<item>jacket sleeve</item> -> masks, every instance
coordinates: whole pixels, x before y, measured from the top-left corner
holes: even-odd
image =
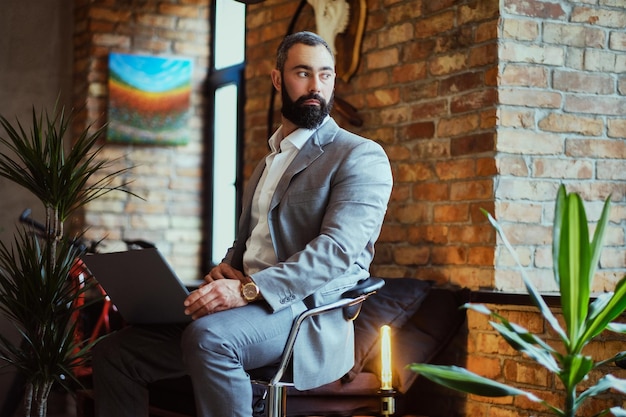
[[[369,267],[374,255],[374,245],[379,233],[385,215],[393,181],[389,161],[382,147],[376,143],[362,138],[345,141],[336,141],[324,148],[324,153],[305,169],[293,177],[287,191],[276,208],[269,212],[270,229],[278,258],[278,264],[256,273],[252,277],[260,288],[265,299],[275,311],[305,299],[310,306],[335,300],[348,288],[369,275]]]

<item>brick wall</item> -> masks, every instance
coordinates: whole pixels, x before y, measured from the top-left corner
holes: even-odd
[[[382,143],[390,157],[396,183],[377,250],[373,272],[385,276],[413,276],[476,288],[483,287],[517,291],[523,288],[510,255],[503,250],[479,209],[490,210],[504,224],[506,232],[540,289],[552,290],[550,249],[553,202],[561,182],[587,199],[590,220],[597,220],[602,200],[611,194],[614,206],[607,244],[594,290],[609,290],[624,273],[626,168],[624,77],[624,3],[606,1],[597,6],[574,2],[506,1],[501,8],[498,1],[368,2],[368,16],[359,69],[348,84],[339,79],[336,93],[356,107],[366,123],[359,128],[336,116],[345,128]],[[273,53],[296,9],[298,2],[277,0],[249,7],[248,92],[246,146],[250,168],[265,151],[266,113],[268,102],[267,72],[271,69]],[[311,7],[305,7],[295,29],[316,30]]]
[[[124,250],[123,240],[143,239],[155,243],[184,280],[197,279],[200,262],[201,228],[202,118],[203,104],[201,85],[207,73],[209,26],[209,5],[207,1],[187,0],[166,2],[154,0],[131,2],[122,0],[106,1],[75,0],[75,108],[86,108],[80,115],[76,128],[82,129],[89,124],[100,126],[106,122],[107,104],[108,55],[112,52],[189,57],[193,59],[192,132],[189,144],[182,146],[158,146],[106,143],[101,157],[114,161],[112,169],[133,167],[129,174],[119,180],[132,180],[131,191],[141,198],[117,192],[111,193],[86,206],[84,221],[88,227],[86,238],[98,240],[104,238],[102,251]]]
[[[382,143],[392,162],[395,184],[372,272],[380,275],[421,277],[464,286],[519,290],[522,286],[508,254],[503,251],[479,209],[495,212],[541,289],[551,289],[549,244],[552,206],[558,184],[563,182],[589,200],[591,220],[597,218],[601,200],[611,194],[615,205],[597,290],[609,289],[625,271],[625,171],[624,118],[625,65],[624,7],[616,0],[608,0],[597,6],[572,2],[508,2],[467,0],[430,2],[423,1],[369,2],[360,65],[349,83],[338,79],[337,94],[357,108],[364,123],[360,128],[335,115],[343,127]],[[194,137],[189,145],[180,147],[142,147],[106,144],[104,157],[120,157],[119,164],[135,165],[133,190],[147,200],[116,194],[91,205],[87,211],[88,237],[105,238],[115,248],[120,239],[141,238],[156,241],[173,263],[192,277],[197,271],[200,241],[200,174],[202,97],[200,91],[208,57],[208,3],[196,0],[146,1],[138,4],[121,1],[76,1],[75,106],[88,105],[79,122],[81,128],[89,123],[102,124],[106,117],[106,61],[109,51],[191,56],[195,60]],[[266,151],[267,121],[271,86],[268,79],[276,46],[285,33],[300,2],[292,0],[269,0],[248,8],[246,89],[245,176]],[[316,30],[312,7],[305,4],[294,28]]]
[[[341,126],[382,143],[390,158],[396,180],[372,272],[384,276],[404,276],[434,279],[439,282],[523,292],[523,286],[509,255],[504,251],[480,211],[481,207],[495,213],[539,289],[551,291],[551,228],[553,204],[560,182],[584,197],[590,221],[598,219],[603,199],[612,193],[613,207],[606,247],[594,290],[608,290],[626,270],[624,229],[626,225],[624,120],[625,116],[624,36],[626,5],[618,2],[515,1],[369,1],[367,23],[359,69],[348,84],[338,80],[337,93],[356,107],[366,123],[361,127],[352,126],[336,114]],[[268,72],[273,64],[271,58],[297,6],[296,2],[276,0],[249,7],[246,157],[250,167],[265,151]],[[513,352],[480,316],[470,313],[466,361],[459,362],[482,375],[524,387],[551,398],[557,397],[558,383],[542,369]],[[433,416],[452,400],[456,416],[539,416],[546,409],[511,397],[495,400],[471,396],[464,403],[448,392],[436,390],[427,397],[436,405],[428,410]],[[498,306],[498,312],[546,335],[540,316],[530,307]],[[620,342],[605,335],[589,347],[595,358],[605,358],[619,350]],[[619,395],[604,395],[588,403],[582,415],[592,415],[593,410],[623,401]],[[310,7],[305,8],[296,29],[315,29]],[[591,377],[607,371],[623,377],[623,371],[606,366]],[[450,417],[455,413],[448,407],[443,415]]]
[[[357,72],[348,83],[338,79],[336,93],[357,108],[364,121],[363,127],[352,126],[339,115],[335,115],[342,127],[382,143],[391,160],[395,184],[385,223],[379,240],[373,273],[389,277],[402,276],[428,278],[443,283],[453,283],[475,287],[489,286],[493,281],[495,235],[479,211],[481,207],[492,211],[494,198],[496,110],[497,43],[498,1],[489,0],[480,2],[370,1],[360,64]],[[266,113],[268,105],[268,73],[274,64],[272,57],[299,2],[289,0],[273,0],[248,8],[248,54],[246,124],[246,163],[249,167],[266,151]],[[315,31],[312,7],[306,6],[295,28]]]
[[[552,290],[550,247],[553,203],[559,183],[584,196],[590,221],[598,219],[603,199],[612,194],[613,207],[606,245],[594,290],[610,290],[626,270],[626,30],[626,6],[622,0],[574,1],[558,0],[369,0],[359,68],[349,82],[338,80],[336,94],[356,107],[364,123],[359,128],[335,113],[342,127],[380,142],[391,159],[395,183],[372,272],[380,276],[429,278],[442,284],[524,291],[518,273],[479,209],[493,211],[504,226],[530,276],[542,290]],[[123,195],[113,195],[88,207],[85,218],[90,237],[107,239],[114,244],[123,238],[143,238],[157,242],[179,271],[193,276],[197,270],[200,240],[201,99],[200,86],[206,72],[209,2],[189,0],[101,1],[76,0],[75,73],[75,106],[87,105],[78,124],[102,123],[106,114],[106,57],[110,51],[185,55],[195,58],[194,127],[198,135],[185,147],[146,147],[106,144],[105,157],[119,157],[120,166],[139,165],[133,172],[133,191],[146,197],[145,201]],[[267,150],[267,125],[271,86],[269,76],[276,48],[300,5],[297,0],[270,0],[248,7],[244,171],[246,178]],[[558,387],[546,373],[512,353],[483,320],[470,312],[467,365],[478,373],[552,395]],[[459,415],[514,416],[541,414],[537,407],[508,398],[495,401],[471,397]],[[540,318],[527,307],[498,306],[500,312],[544,333]],[[294,28],[316,30],[311,6],[305,4]],[[614,352],[618,343],[605,337],[591,347],[596,353]],[[602,396],[597,404],[620,399]],[[278,99],[273,116],[274,126],[278,118]]]
[[[469,334],[467,342],[468,352],[466,368],[481,375],[531,392],[555,406],[562,407],[564,397],[562,393],[563,386],[557,378],[544,368],[511,348],[498,333],[494,331],[485,315],[474,312],[468,312],[468,322]],[[555,415],[547,412],[546,407],[522,397],[488,398],[470,395],[467,399],[463,412],[458,415],[477,416],[518,417],[523,416],[546,417]],[[514,323],[519,323],[558,350],[562,344],[558,336],[545,323],[534,307],[521,306],[489,305],[490,309]],[[591,356],[596,360],[605,360],[624,350],[624,338],[609,332],[602,334],[585,348],[584,353]],[[604,409],[616,406],[623,406],[624,399],[623,395],[615,392],[607,392],[586,401],[576,416],[592,416]],[[579,388],[589,388],[601,377],[609,373],[619,378],[626,378],[626,370],[619,368],[611,362],[590,372],[588,380],[581,383]],[[556,309],[555,314],[558,319],[560,310]]]
[[[495,191],[497,215],[502,222],[524,265],[531,267],[530,273],[541,290],[555,290],[551,268],[551,229],[554,200],[559,183],[564,183],[569,191],[579,192],[586,201],[587,213],[591,221],[597,220],[603,200],[610,195],[614,205],[604,253],[600,262],[602,268],[595,281],[594,290],[601,291],[611,289],[624,274],[626,263],[625,247],[626,217],[626,71],[626,3],[622,0],[609,0],[591,3],[558,1],[548,2],[506,0],[501,12],[502,20],[499,29],[499,94],[497,155],[496,159],[499,175]],[[505,290],[515,290],[521,287],[521,279],[512,267],[511,257],[498,247],[494,287]]]
[[[534,2],[506,1],[501,12],[499,59],[500,63],[497,156],[499,179],[496,184],[496,213],[537,287],[543,290],[556,290],[552,277],[551,240],[554,196],[560,182],[583,196],[590,221],[598,220],[603,199],[611,195],[613,206],[605,249],[600,262],[601,268],[594,281],[594,291],[611,290],[624,273],[626,263],[624,232],[626,213],[626,151],[624,123],[626,112],[626,44],[624,37],[626,22],[626,3],[608,0],[592,4],[585,2]],[[562,399],[559,382],[544,369],[513,351],[493,330],[484,316],[469,312],[468,368],[482,375],[527,389],[557,405]],[[470,395],[465,408],[466,415],[513,416],[547,416],[545,408],[521,398],[506,397],[495,401]],[[553,345],[558,345],[558,338],[548,329],[533,308],[512,306],[491,306],[502,315],[542,336]],[[498,246],[496,253],[496,267],[494,287],[505,290],[517,290],[523,286],[509,254]],[[623,350],[623,339],[606,332],[588,346],[585,352],[597,360],[605,359]],[[588,401],[578,415],[590,416],[608,407],[623,404],[623,395],[607,393]],[[593,372],[584,386],[588,387],[606,372],[622,378],[625,372],[610,363]]]

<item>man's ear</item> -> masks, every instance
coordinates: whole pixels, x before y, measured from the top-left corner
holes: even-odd
[[[281,72],[277,69],[273,69],[271,72],[271,76],[272,82],[276,90],[279,92],[281,91],[281,85],[282,87],[281,80],[282,75]]]

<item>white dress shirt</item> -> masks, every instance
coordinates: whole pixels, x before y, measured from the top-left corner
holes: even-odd
[[[265,168],[257,186],[254,195],[251,210],[251,226],[252,231],[246,243],[246,250],[243,257],[244,273],[249,276],[278,262],[270,234],[268,222],[269,205],[278,183],[288,166],[294,159],[302,147],[318,128],[322,126],[329,118],[327,116],[317,129],[312,130],[300,128],[295,130],[286,137],[282,138],[283,126],[279,127],[269,140],[270,153],[265,160]]]

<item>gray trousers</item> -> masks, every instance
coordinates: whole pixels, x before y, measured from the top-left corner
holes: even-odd
[[[199,417],[250,417],[252,413],[252,390],[249,377],[245,370],[273,364],[279,362],[293,319],[300,312],[287,308],[273,314],[265,303],[259,302],[202,317],[186,326],[170,325],[130,326],[108,336],[96,345],[93,352],[94,390],[97,417],[137,417],[148,416],[148,395],[147,384],[162,379],[187,375],[191,377]]]

